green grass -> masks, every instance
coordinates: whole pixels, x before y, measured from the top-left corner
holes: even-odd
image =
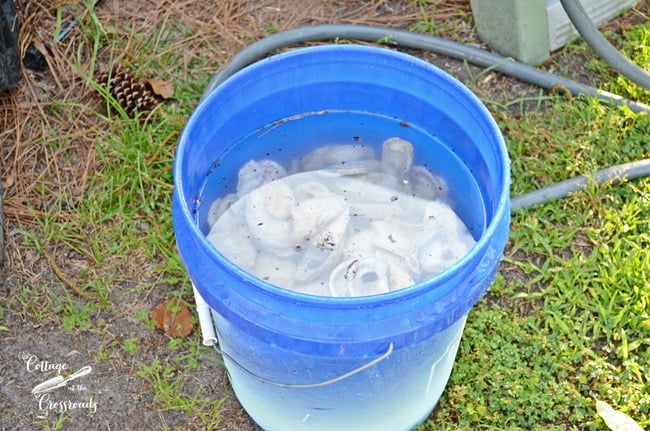
[[[456,16],[452,19],[441,19],[437,17],[437,12],[441,7],[437,2],[425,0],[410,0],[412,7],[419,12],[420,19],[411,26],[409,30],[433,36],[440,37],[461,42],[462,38],[461,33],[466,32],[471,29],[471,15],[461,9],[454,10]],[[444,11],[449,12],[448,7],[445,7]]]
[[[616,185],[594,185],[565,199],[527,210],[520,210],[513,216],[509,249],[501,272],[490,292],[471,313],[449,385],[437,409],[420,430],[492,429],[553,430],[607,430],[606,424],[596,415],[595,399],[603,400],[631,416],[647,429],[650,423],[650,273],[650,178]],[[591,99],[567,100],[556,98],[545,103],[546,109],[524,113],[523,118],[514,122],[507,113],[496,111],[512,157],[513,193],[520,194],[578,174],[589,173],[607,166],[650,157],[650,122],[647,115],[635,114],[626,109],[606,107]]]
[[[622,35],[615,34],[615,35],[608,34],[613,42],[620,47],[622,53],[632,61],[647,71],[650,63],[650,23],[645,16],[646,22],[631,28],[623,32]],[[624,77],[618,74],[608,66],[599,61],[593,61],[588,65],[591,69],[604,76],[607,80],[607,90],[620,95],[646,104],[650,103],[650,94]]]
[[[643,180],[630,185],[596,187],[583,194],[577,194],[566,200],[527,211],[520,211],[513,219],[510,254],[517,252],[517,258],[507,258],[506,262],[521,271],[522,278],[500,276],[487,296],[471,313],[449,386],[438,410],[423,429],[478,429],[482,426],[498,429],[607,429],[595,413],[595,399],[604,400],[629,414],[646,428],[650,423],[650,383],[646,374],[650,366],[650,317],[647,312],[650,299],[650,260],[646,251],[650,244],[650,180]]]
[[[219,400],[214,398],[214,393],[209,384],[195,384],[192,372],[198,369],[201,361],[215,361],[214,357],[200,352],[200,343],[194,343],[191,347],[192,351],[184,353],[178,352],[171,361],[163,362],[156,360],[149,364],[139,362],[137,375],[146,381],[153,394],[153,407],[165,411],[175,411],[184,413],[188,421],[188,428],[207,430],[218,430],[221,423],[220,414],[224,399]]]
[[[36,224],[22,231],[24,247],[33,248],[40,257],[52,256],[69,281],[97,299],[89,300],[76,296],[66,281],[55,278],[40,285],[22,285],[0,309],[0,317],[9,309],[38,322],[55,321],[67,332],[89,335],[102,340],[102,345],[92,353],[99,364],[123,356],[137,364],[146,349],[153,335],[161,336],[148,316],[151,310],[129,311],[131,298],[147,298],[153,289],[162,285],[174,285],[173,297],[191,299],[190,285],[176,251],[171,218],[172,167],[176,141],[183,126],[211,75],[210,68],[214,68],[209,51],[196,55],[178,48],[177,44],[191,35],[177,23],[141,40],[136,32],[128,43],[119,41],[123,29],[109,27],[92,14],[79,25],[87,39],[78,44],[76,58],[71,58],[71,67],[87,86],[86,91],[98,93],[94,105],[71,100],[55,100],[44,107],[53,124],[39,144],[59,165],[51,164],[39,177],[32,195],[39,204],[29,202]],[[221,403],[211,385],[197,383],[191,373],[215,357],[202,351],[196,334],[190,339],[173,339],[165,346],[174,360],[141,365],[135,368],[153,399],[150,408],[162,412],[181,412],[193,429],[215,430],[220,424]],[[169,79],[176,87],[176,98],[168,104],[162,103],[152,112],[130,119],[113,98],[94,83],[94,75],[100,64],[113,63],[115,55],[126,51],[128,64],[141,76]],[[76,191],[65,187],[60,178],[63,165],[88,160],[84,190]],[[112,321],[120,315],[131,315],[135,329],[126,335],[112,332]],[[43,422],[43,429],[63,429],[67,415],[63,414],[56,420]],[[87,265],[81,270],[68,266],[67,252],[76,256]],[[70,124],[69,130],[58,130],[58,124]],[[13,330],[11,325],[0,327],[2,333]]]
[[[64,413],[60,413],[57,419],[53,422],[47,421],[42,422],[41,427],[41,431],[63,431],[65,423],[67,419],[67,415]]]

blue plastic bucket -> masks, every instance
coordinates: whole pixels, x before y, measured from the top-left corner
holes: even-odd
[[[474,94],[448,74],[419,59],[389,49],[351,45],[330,45],[292,50],[260,61],[231,76],[202,101],[184,127],[176,155],[173,218],[178,250],[195,288],[210,308],[233,388],[244,409],[266,430],[407,430],[426,419],[437,403],[450,374],[468,311],[491,284],[502,256],[509,229],[509,161],[502,136],[492,117]],[[245,272],[227,260],[206,239],[208,201],[232,189],[239,167],[249,159],[295,157],[320,144],[360,141],[373,146],[394,135],[412,141],[419,161],[447,178],[457,212],[478,242],[465,257],[441,274],[402,290],[370,297],[338,298],[310,296],[278,288]]]

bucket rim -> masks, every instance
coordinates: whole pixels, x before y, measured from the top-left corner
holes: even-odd
[[[230,272],[246,284],[274,297],[319,307],[356,308],[403,300],[421,295],[441,285],[458,274],[468,261],[476,259],[477,255],[483,255],[491,246],[489,242],[496,232],[504,218],[509,218],[510,212],[509,194],[511,178],[510,171],[510,161],[504,138],[493,117],[487,108],[476,95],[459,80],[441,68],[420,58],[390,48],[357,44],[325,44],[311,47],[301,47],[273,55],[257,61],[236,72],[210,91],[199,103],[186,122],[178,141],[173,169],[174,187],[173,198],[177,203],[181,214],[175,214],[174,218],[180,216],[212,260],[222,265]],[[498,202],[492,218],[476,243],[464,256],[443,272],[407,287],[386,293],[366,296],[346,297],[323,296],[307,294],[276,286],[249,273],[233,263],[208,241],[192,214],[183,185],[181,171],[184,149],[188,144],[187,132],[191,130],[207,108],[219,95],[224,88],[234,86],[247,76],[274,63],[282,62],[292,57],[309,55],[335,55],[340,53],[349,56],[353,54],[382,57],[386,60],[396,60],[404,64],[410,64],[440,78],[457,91],[474,107],[495,139],[498,150],[498,159],[502,183],[501,188],[498,192]],[[376,63],[377,67],[385,66],[389,63]]]

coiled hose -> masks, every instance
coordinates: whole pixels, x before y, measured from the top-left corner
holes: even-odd
[[[647,89],[650,89],[650,74],[632,62],[619,52],[615,47],[611,45],[603,35],[599,32],[578,0],[560,0],[563,7],[572,23],[585,41],[599,57],[601,57],[608,65],[621,74],[637,84]]]
[[[311,41],[333,40],[339,38],[388,43],[395,46],[426,50],[488,68],[547,89],[558,87],[567,89],[574,95],[586,95],[599,98],[602,102],[628,107],[635,112],[644,112],[650,115],[650,107],[592,87],[550,73],[478,48],[452,41],[403,30],[372,26],[351,24],[331,24],[302,27],[276,33],[253,43],[236,54],[230,63],[214,76],[203,93],[203,98],[231,75],[262,57],[275,50],[299,43]],[[527,209],[533,206],[565,197],[573,192],[583,190],[589,183],[590,179],[599,184],[610,181],[617,182],[650,176],[650,158],[613,166],[598,171],[592,176],[577,176],[511,199],[511,210]],[[562,0],[562,3],[571,3],[575,0]]]

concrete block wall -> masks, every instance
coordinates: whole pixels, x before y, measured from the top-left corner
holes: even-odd
[[[551,52],[561,47],[578,36],[563,8],[559,0],[469,0],[479,37],[493,49],[503,55],[513,57],[527,64],[536,65],[547,59]],[[591,19],[597,25],[604,23],[628,9],[641,0],[580,0]]]

